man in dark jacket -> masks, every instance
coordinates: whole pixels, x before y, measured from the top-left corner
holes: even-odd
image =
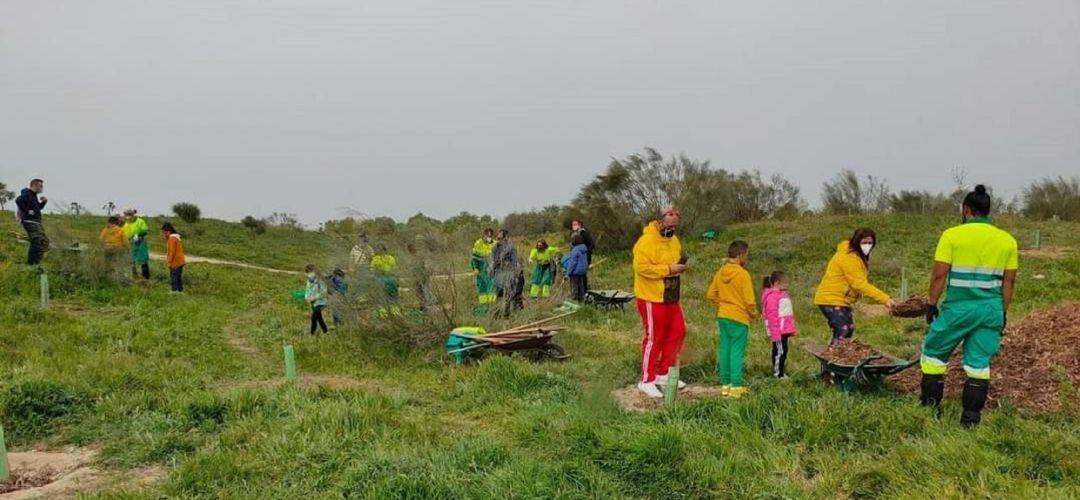
[[[44,231],[42,223],[42,211],[49,200],[45,197],[38,197],[45,187],[42,179],[32,179],[29,188],[24,188],[16,199],[17,217],[26,231],[30,244],[28,255],[28,265],[38,265],[49,248],[49,241]]]
[[[492,252],[492,269],[495,282],[496,294],[499,300],[505,300],[504,314],[508,316],[512,308],[523,309],[524,276],[517,250],[510,238],[507,229],[501,229],[497,235],[497,242]]]

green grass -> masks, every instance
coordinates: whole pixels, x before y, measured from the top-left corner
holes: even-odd
[[[637,314],[586,310],[564,323],[571,329],[559,340],[574,357],[565,363],[533,363],[517,358],[492,357],[477,366],[453,367],[437,345],[406,349],[370,332],[344,331],[318,339],[305,336],[306,316],[287,296],[299,283],[295,277],[203,264],[190,265],[187,295],[169,297],[163,270],[155,264],[152,287],[88,285],[60,275],[54,278],[55,302],[85,311],[39,310],[36,274],[19,264],[26,247],[7,237],[0,241],[0,353],[0,417],[12,448],[68,444],[100,446],[102,466],[119,471],[153,463],[168,468],[166,479],[151,490],[127,494],[138,497],[231,498],[361,497],[365,498],[908,497],[913,496],[1059,498],[1080,497],[1080,415],[1039,415],[1010,406],[988,413],[978,430],[960,429],[956,401],[946,403],[945,420],[933,420],[911,396],[890,392],[845,395],[814,381],[816,362],[796,348],[788,364],[794,380],[781,384],[768,378],[768,345],[758,325],[752,328],[747,367],[752,396],[737,401],[706,400],[651,414],[629,414],[613,406],[609,393],[636,380],[641,330]],[[882,240],[873,261],[872,280],[895,294],[903,267],[914,291],[925,290],[935,238],[953,219],[900,217],[829,218],[728,227],[715,243],[686,242],[694,266],[683,289],[690,330],[682,373],[692,383],[714,384],[715,324],[703,292],[731,238],[751,242],[751,271],[757,278],[778,267],[790,272],[801,330],[798,342],[826,340],[826,327],[811,303],[812,290],[837,242],[859,225],[874,226]],[[1080,224],[1001,220],[1027,246],[1040,229],[1044,245],[1073,247],[1066,259],[1022,259],[1014,318],[1050,304],[1080,299]],[[253,236],[237,225],[205,220],[203,233],[188,244],[188,253],[291,269],[310,261],[322,262],[335,243],[314,232]],[[857,317],[860,335],[875,345],[905,357],[916,352],[923,330],[918,321]],[[300,373],[354,377],[364,389],[296,388],[251,382],[282,376],[281,345],[295,344]],[[630,289],[628,255],[613,255],[591,276],[594,286]],[[51,218],[45,224],[60,226],[85,241],[93,237],[101,220]],[[530,304],[528,315],[539,316],[554,304]],[[16,231],[9,218],[0,216],[0,235]],[[256,349],[254,355],[237,349],[237,341]]]

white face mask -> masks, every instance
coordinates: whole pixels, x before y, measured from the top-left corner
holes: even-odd
[[[316,274],[312,274],[314,273],[307,275],[309,280],[314,281],[316,278]]]
[[[860,247],[862,251],[862,252],[865,256],[869,256],[874,246],[873,244],[861,244]]]

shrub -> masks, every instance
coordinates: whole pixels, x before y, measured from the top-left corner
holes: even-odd
[[[538,236],[559,232],[569,228],[569,222],[572,217],[566,216],[566,208],[558,205],[551,205],[539,210],[533,210],[526,212],[517,212],[509,214],[502,221],[501,228],[505,228],[515,235]]]
[[[250,230],[255,234],[260,235],[265,233],[267,228],[267,224],[265,220],[256,218],[252,216],[245,216],[241,221],[242,225]]]
[[[1049,178],[1036,181],[1023,190],[1023,206],[1022,213],[1029,218],[1040,220],[1051,218],[1055,216],[1068,221],[1080,221],[1080,179],[1075,177],[1068,179],[1060,177],[1055,179]]]
[[[889,197],[889,207],[891,211],[899,213],[920,214],[942,214],[957,213],[959,204],[954,201],[955,196],[947,196],[941,193],[933,194],[927,191],[913,191],[903,190]]]
[[[685,234],[694,234],[706,228],[716,229],[728,223],[750,221],[772,217],[782,209],[788,214],[803,205],[798,188],[777,174],[766,181],[756,172],[731,173],[724,170],[711,168],[708,161],[697,161],[681,155],[667,160],[654,149],[646,148],[644,152],[612,161],[606,171],[581,188],[567,214],[583,217],[587,226],[605,238],[598,244],[609,247],[624,248],[631,246],[640,234],[642,225],[654,218],[667,206],[676,206],[682,214],[680,231]]]
[[[195,204],[184,202],[173,204],[172,210],[175,215],[188,224],[192,224],[198,222],[201,217],[201,210]]]
[[[870,175],[861,180],[856,173],[845,168],[831,180],[823,184],[823,199],[824,209],[827,213],[848,215],[853,214],[881,213],[888,210],[890,201],[889,190],[885,181]]]

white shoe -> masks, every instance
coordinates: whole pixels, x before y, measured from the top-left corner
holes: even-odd
[[[649,397],[658,399],[664,397],[663,394],[657,387],[654,383],[640,382],[637,386],[639,390]]]
[[[666,388],[668,381],[668,375],[658,375],[655,380],[655,386],[660,387]],[[686,389],[687,385],[684,381],[680,380],[677,383],[677,390],[681,390]]]

